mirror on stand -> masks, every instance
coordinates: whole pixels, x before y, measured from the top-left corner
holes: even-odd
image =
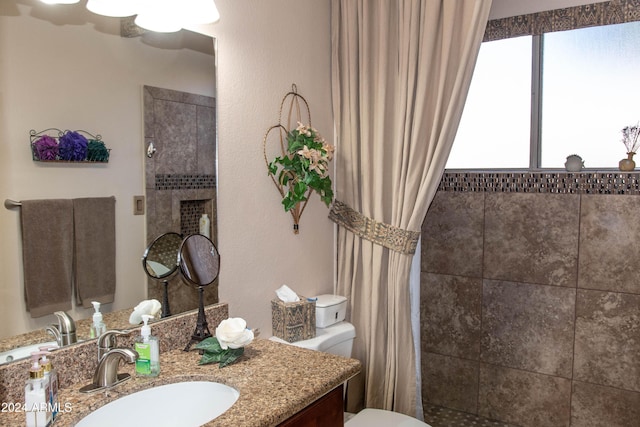
[[[180,234],[173,232],[168,232],[156,238],[147,248],[144,253],[142,260],[143,268],[147,275],[153,279],[162,281],[164,289],[163,294],[162,312],[161,317],[164,318],[171,315],[168,292],[169,280],[178,270],[178,253],[183,239]]]
[[[220,256],[215,246],[211,240],[205,236],[200,234],[196,234],[186,237],[182,242],[178,254],[178,264],[181,272],[187,284],[197,287],[199,294],[199,303],[197,325],[191,339],[183,351],[188,351],[192,345],[212,336],[209,330],[204,309],[204,288],[214,282],[218,275],[220,262]]]

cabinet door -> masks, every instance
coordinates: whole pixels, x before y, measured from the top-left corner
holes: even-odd
[[[290,418],[279,425],[279,427],[344,427],[343,397],[343,385],[341,385]]]

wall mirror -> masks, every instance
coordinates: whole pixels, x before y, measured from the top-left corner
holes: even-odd
[[[102,306],[106,325],[110,328],[129,328],[129,314],[140,301],[147,298],[161,299],[162,287],[140,269],[140,256],[151,241],[164,232],[181,233],[180,220],[168,227],[145,229],[175,215],[192,219],[203,213],[209,213],[212,240],[216,236],[215,181],[215,129],[178,128],[187,135],[172,133],[172,126],[162,119],[174,115],[186,118],[185,122],[203,119],[215,122],[215,43],[212,37],[187,31],[169,34],[146,33],[135,37],[122,37],[120,19],[103,17],[87,11],[83,0],[73,5],[48,5],[36,0],[3,0],[0,4],[0,122],[0,136],[7,150],[0,160],[0,188],[5,198],[16,200],[114,195],[116,199],[116,240],[117,278],[115,303]],[[24,310],[19,209],[2,210],[0,227],[5,237],[2,243],[2,270],[11,288],[0,291],[0,351],[52,339],[43,329],[56,320],[53,315],[34,319]],[[101,166],[35,164],[30,157],[28,136],[31,129],[41,130],[50,127],[83,129],[101,134],[112,151],[109,163]],[[92,311],[75,307],[68,313],[75,319],[79,340],[88,337]],[[190,306],[171,305],[172,315],[197,308],[198,290],[181,285],[174,287],[189,295]],[[132,206],[133,195],[146,195],[145,216],[134,216]],[[191,95],[184,104],[198,105],[189,116],[173,109],[185,92]],[[182,179],[197,175],[188,188],[175,189],[171,178],[177,175]],[[145,161],[157,162],[172,157],[167,169],[149,169]],[[152,159],[145,157],[148,141],[154,141],[157,151]],[[196,150],[208,145],[212,154],[199,157]],[[180,150],[179,143],[186,140],[195,141],[191,148]],[[206,195],[198,187],[204,174],[207,180]],[[159,115],[146,117],[147,109],[154,109]],[[151,294],[147,286],[159,292],[159,298]],[[197,171],[198,161],[208,168]],[[155,193],[146,193],[152,185]],[[182,192],[178,201],[174,192]],[[144,96],[151,95],[151,105]],[[191,222],[186,225],[189,230],[194,226]],[[176,273],[168,279],[176,280]]]

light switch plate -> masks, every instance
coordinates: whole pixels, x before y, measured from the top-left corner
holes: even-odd
[[[142,195],[136,195],[138,196],[133,196],[133,211],[134,215],[144,215],[145,211],[145,197]]]

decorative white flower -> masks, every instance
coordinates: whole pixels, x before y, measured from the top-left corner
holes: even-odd
[[[216,329],[215,331],[215,335],[221,347],[225,350],[229,348],[233,349],[237,349],[245,346],[252,342],[254,335],[252,331],[246,328],[246,321],[241,318],[229,318],[222,321]]]
[[[304,145],[303,149],[297,151],[297,154],[308,159],[312,159],[313,155],[313,151],[316,151],[314,150],[308,150],[310,149],[306,146],[308,145]]]
[[[316,130],[299,122],[297,122],[298,126],[296,129],[299,133],[308,137],[312,137],[312,130],[314,133],[318,132]]]
[[[323,149],[326,153],[326,156],[329,161],[332,160],[335,149],[334,145],[327,143],[323,140]]]

